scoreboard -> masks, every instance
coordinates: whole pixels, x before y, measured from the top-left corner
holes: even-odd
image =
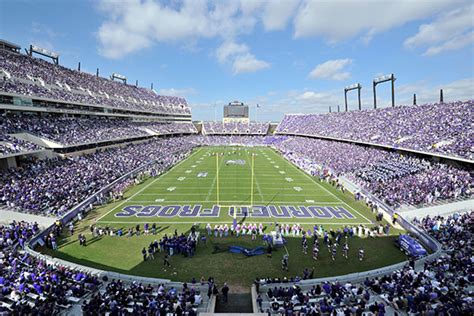
[[[224,114],[223,116],[225,121],[240,120],[248,120],[249,116],[249,107],[242,102],[237,101],[233,101],[224,106]]]

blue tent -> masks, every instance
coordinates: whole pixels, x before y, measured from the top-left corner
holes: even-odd
[[[399,240],[398,240],[400,248],[406,252],[409,255],[416,258],[420,257],[425,256],[427,255],[427,251],[424,248],[417,240],[410,236],[406,234],[403,234],[399,236]]]
[[[241,253],[248,257],[251,256],[262,255],[266,253],[266,251],[265,247],[260,246],[252,249],[247,248],[238,246],[229,246],[229,252],[234,253]]]

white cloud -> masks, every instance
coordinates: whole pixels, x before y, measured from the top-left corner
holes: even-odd
[[[279,0],[277,1],[270,1],[266,3],[263,11],[262,20],[265,30],[269,31],[273,31],[285,29],[289,21],[294,14],[300,1],[296,0]]]
[[[234,61],[233,66],[233,73],[235,74],[255,72],[261,70],[266,69],[270,67],[270,64],[262,60],[258,60],[253,54],[247,53],[246,54],[237,56]]]
[[[436,55],[442,52],[460,49],[470,44],[474,43],[474,31],[471,31],[471,32],[461,35],[455,37],[438,46],[433,46],[428,48],[424,54],[426,56],[431,56]]]
[[[431,23],[427,24],[422,24],[419,28],[418,33],[406,39],[404,43],[405,47],[410,48],[423,47],[427,47],[423,55],[431,56],[436,55],[445,51],[460,49],[474,42],[474,27],[473,16],[474,12],[472,4],[468,6],[448,12],[447,14],[443,14]]]
[[[460,100],[474,100],[474,78],[465,78],[462,79],[442,84],[433,85],[428,82],[418,82],[399,86],[396,91],[397,95],[397,104],[412,104],[413,94],[416,93],[417,99],[417,104],[431,103],[438,102],[440,89],[443,89],[444,101],[446,102]]]
[[[373,1],[354,1],[340,0],[322,1],[306,0],[297,13],[294,19],[294,35],[296,38],[307,37],[322,37],[333,43],[360,35],[366,43],[370,41],[373,36],[380,33],[400,26],[406,23],[431,16],[457,3],[449,0],[421,1],[406,0],[392,1],[385,0]]]
[[[291,21],[295,38],[316,37],[322,38],[332,43],[359,36],[366,44],[376,35],[413,21],[429,18],[454,7],[466,6],[467,0],[398,0],[358,1],[336,0],[327,1],[305,0],[239,0],[231,1],[209,0],[174,0],[170,1],[152,0],[100,0],[98,7],[105,18],[96,33],[99,44],[99,53],[108,58],[117,59],[161,43],[175,43],[199,51],[198,43],[205,38],[223,42],[215,54],[220,64],[231,63],[234,74],[269,68],[269,63],[253,55],[245,44],[236,44],[241,36],[251,34],[261,22],[264,31],[275,31],[287,29]],[[473,34],[466,31],[430,45],[425,54],[432,55],[462,47],[472,42]],[[342,72],[332,78],[336,80],[342,80],[350,76],[349,72]],[[239,45],[235,47],[226,47],[227,43]]]
[[[226,41],[217,49],[216,54],[217,58],[220,63],[224,63],[227,62],[230,57],[241,54],[246,53],[250,50],[249,49],[245,44],[238,44],[232,41]]]
[[[235,42],[231,41],[226,41],[216,50],[216,54],[217,58],[220,63],[232,63],[233,74],[250,73],[269,68],[270,64],[265,61],[257,59],[254,55],[250,53],[250,49],[244,44],[239,44]]]
[[[318,65],[313,69],[309,75],[310,78],[315,79],[322,79],[341,80],[349,79],[350,75],[349,71],[344,71],[344,68],[352,64],[352,59],[338,59],[336,60],[329,60],[323,63]]]
[[[156,42],[183,42],[203,38],[215,38],[230,39],[238,35],[250,32],[257,22],[254,11],[250,9],[250,2],[215,2],[200,0],[186,0],[178,2],[172,1],[166,5],[157,1],[123,0],[124,1],[103,0],[99,7],[107,17],[100,27],[97,34],[100,45],[99,52],[107,58],[119,58],[147,47]]]
[[[260,21],[266,31],[284,30],[290,21],[293,21],[294,37],[324,37],[330,42],[335,42],[360,35],[366,43],[375,35],[410,22],[430,17],[443,11],[469,2],[465,0],[422,0],[418,1],[408,0],[349,1],[345,0],[318,1],[314,0],[241,0],[230,1],[208,0],[175,0],[171,1],[147,0],[101,0],[99,7],[106,17],[97,34],[100,45],[100,51],[105,57],[118,58],[150,46],[152,43],[189,41],[205,38],[220,38],[224,40],[235,40],[239,35],[252,33]]]
[[[125,1],[103,0],[99,8],[107,14],[108,19],[100,26],[97,36],[100,44],[99,51],[102,55],[108,58],[116,59],[149,47],[154,43],[169,42],[179,42],[189,46],[189,42],[196,44],[199,39],[219,38],[223,40],[222,44],[216,51],[217,60],[222,64],[231,61],[234,74],[257,71],[270,67],[269,63],[258,59],[251,53],[247,45],[236,43],[234,39],[239,35],[249,33],[258,21],[257,17],[264,2],[252,0],[231,1],[227,2],[196,0],[173,1],[165,5],[157,1],[123,0]]]

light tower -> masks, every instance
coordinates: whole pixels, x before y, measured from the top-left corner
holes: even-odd
[[[396,79],[393,73],[389,75],[385,75],[374,79],[373,82],[373,87],[374,105],[374,109],[378,108],[377,107],[376,92],[376,86],[381,83],[388,82],[386,81],[391,81],[392,102],[392,107],[396,106],[395,105],[395,104],[394,83]]]
[[[348,111],[347,96],[347,92],[353,90],[357,89],[358,91],[358,98],[359,110],[361,110],[361,91],[362,85],[361,87],[360,83],[356,83],[358,84],[353,84],[344,88],[345,104],[345,109],[346,113]]]

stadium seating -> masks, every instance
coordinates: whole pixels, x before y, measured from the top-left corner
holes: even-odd
[[[104,186],[130,171],[151,161],[156,161],[156,169],[160,171],[165,170],[183,158],[195,145],[191,142],[192,136],[178,138],[156,139],[144,143],[134,144],[119,148],[113,148],[70,159],[62,159],[58,158],[49,160],[33,161],[25,164],[19,169],[9,169],[0,171],[0,202],[10,208],[42,214],[61,215],[72,207]]]
[[[198,133],[193,124],[189,122],[178,123],[136,122],[126,119],[113,119],[105,117],[86,118],[68,117],[60,117],[46,116],[42,117],[28,116],[12,116],[0,115],[0,130],[5,134],[20,133],[24,132],[53,141],[62,145],[68,146],[117,140],[149,136],[154,133],[161,134],[173,134]]]
[[[162,171],[176,162],[181,155],[174,155],[170,158],[160,149],[167,148],[168,152],[186,152],[195,146],[235,144],[258,145],[272,144],[276,148],[289,160],[315,176],[322,176],[328,174],[345,175],[392,206],[429,204],[437,201],[462,197],[469,197],[473,195],[471,174],[463,168],[416,158],[405,157],[379,149],[360,146],[352,144],[300,137],[225,136],[189,136],[162,140],[158,139],[142,144],[108,150],[76,158],[60,160],[56,159],[30,163],[19,170],[0,171],[0,202],[10,208],[50,214],[61,214],[74,205],[106,184],[143,163],[155,159],[164,159]],[[87,138],[87,128],[80,129],[75,122],[65,135],[74,139],[83,135]],[[86,126],[106,131],[106,125],[96,125],[92,119]],[[164,124],[142,123],[148,128],[152,129]],[[74,191],[69,193],[71,180],[75,178]],[[132,131],[140,131],[138,127],[131,128],[127,123],[121,122]],[[64,128],[68,124],[62,124],[56,131]],[[58,174],[68,175],[59,179]],[[114,135],[113,131],[104,136]]]
[[[60,266],[52,266],[25,253],[22,249],[29,238],[39,231],[38,224],[20,221],[0,226],[0,280],[0,312],[15,315],[27,315],[31,314],[44,315],[51,315],[68,308],[74,303],[79,301],[83,296],[96,290],[100,283],[97,278],[85,273]]]
[[[204,145],[230,145],[234,144],[251,145],[263,145],[266,138],[267,137],[251,135],[247,136],[229,135],[226,136],[222,135],[211,135],[207,136],[201,136],[195,140]]]
[[[303,137],[290,137],[276,146],[285,157],[297,165],[315,175],[329,173],[347,176],[392,206],[398,206],[402,204],[409,204],[416,205],[432,203],[439,200],[454,199],[460,197],[469,197],[473,195],[472,187],[473,179],[469,171],[461,167],[457,167],[441,163],[436,163],[423,159],[405,156],[373,147],[366,147],[353,144]]]
[[[48,264],[44,261],[34,258],[23,251],[28,240],[40,230],[37,223],[29,223],[24,221],[14,222],[4,225],[0,225],[0,313],[48,315],[78,311],[71,306],[82,302],[82,311],[84,315],[104,315],[108,313],[112,315],[154,313],[160,314],[185,312],[189,315],[194,315],[207,309],[208,297],[200,294],[209,286],[205,283],[171,283],[154,286],[150,284],[146,286],[136,282],[128,283],[118,280],[112,280],[104,285],[93,275],[61,266]],[[61,226],[55,226],[50,235],[56,238],[60,235],[62,230]],[[49,242],[53,239],[48,238]]]
[[[183,283],[180,287],[168,286],[161,284],[157,286],[145,285],[135,282],[127,284],[119,280],[112,280],[102,289],[82,304],[82,310],[84,315],[95,315],[98,313],[102,315],[109,313],[112,315],[121,315],[125,314],[140,315],[168,315],[168,313],[175,315],[197,315],[198,311],[202,311],[203,299],[199,285]]]
[[[148,129],[156,133],[161,135],[180,134],[196,134],[197,130],[194,125],[194,124],[190,122],[172,123],[148,122],[143,122],[136,125],[143,129]]]
[[[474,136],[471,119],[474,115],[474,100],[464,102],[456,102],[436,104],[428,104],[416,106],[405,106],[372,110],[354,111],[338,113],[316,114],[286,115],[277,128],[277,133],[302,134],[365,142],[453,156],[474,160],[474,149],[472,145],[472,140]]]
[[[256,280],[258,291],[257,303],[261,311],[273,314],[285,314],[300,312],[310,315],[324,314],[359,315],[365,312],[385,314],[406,313],[412,315],[471,314],[473,307],[473,303],[469,288],[474,280],[470,255],[472,248],[471,242],[472,236],[471,228],[473,224],[474,212],[470,211],[462,215],[456,214],[451,215],[446,218],[438,216],[433,218],[429,217],[413,221],[418,225],[440,241],[447,252],[441,257],[432,262],[426,262],[421,270],[414,270],[409,264],[402,269],[378,278],[368,278],[363,282],[353,284],[349,282],[310,282],[302,283],[292,280],[288,281],[269,279],[260,279]]]
[[[247,123],[239,122],[226,122],[228,123],[220,122],[203,122],[203,134],[210,135],[240,134],[259,135],[266,135],[270,126],[269,123],[261,122],[251,122]]]
[[[12,53],[4,50],[0,50],[0,70],[9,75],[0,79],[0,91],[28,96],[34,96],[63,101],[77,102],[87,104],[106,106],[128,110],[164,113],[189,114],[190,110],[185,99],[172,96],[161,96],[151,90],[130,85],[120,83],[83,72],[76,71],[35,58],[24,55]]]
[[[0,158],[14,154],[22,154],[40,150],[43,148],[35,144],[19,139],[10,136],[6,134],[0,134]]]

